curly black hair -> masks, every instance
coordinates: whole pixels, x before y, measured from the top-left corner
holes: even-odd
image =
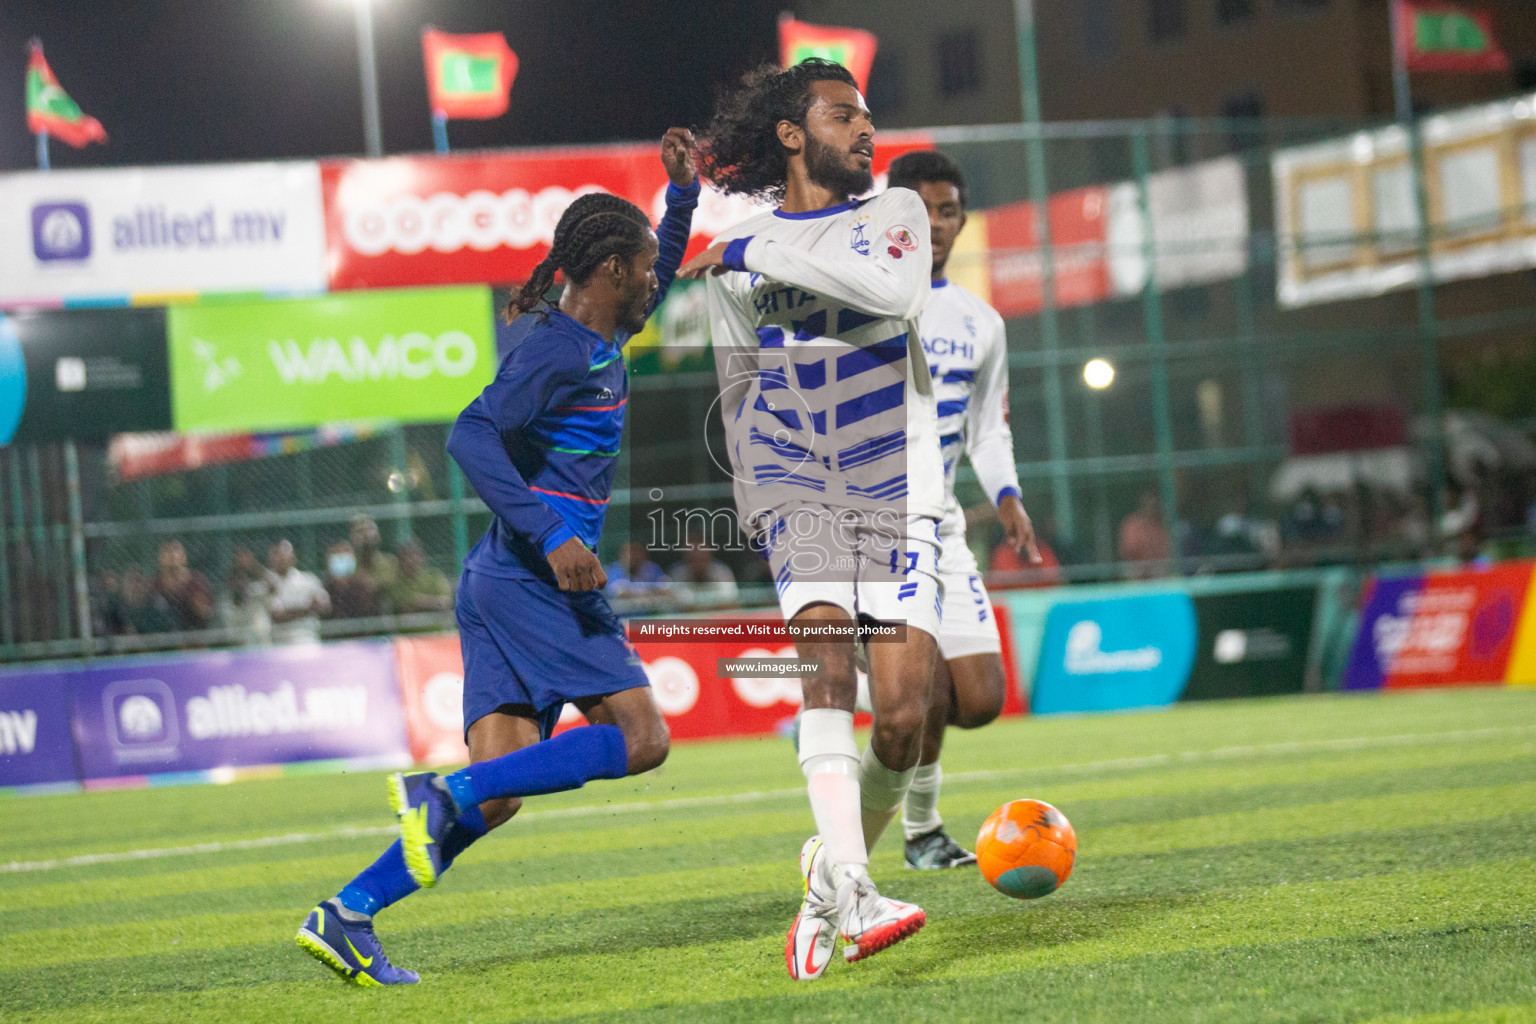
[[[505,311],[506,320],[510,322],[535,308],[553,284],[557,268],[571,283],[584,284],[604,261],[615,254],[628,261],[645,248],[651,226],[649,219],[634,203],[609,193],[589,193],[578,197],[566,210],[557,224],[549,253],[535,268],[529,280],[512,297]]]
[[[813,98],[812,85],[820,81],[842,82],[858,88],[852,73],[840,64],[820,58],[810,58],[788,69],[767,63],[746,74],[736,89],[723,92],[718,98],[716,111],[710,122],[699,131],[699,174],[721,192],[749,196],[777,204],[783,201],[787,186],[788,154],[777,138],[777,125],[784,119],[803,126]]]
[[[893,161],[888,171],[888,187],[902,187],[916,191],[921,184],[932,182],[943,182],[952,184],[956,187],[962,208],[967,206],[967,191],[965,177],[961,168],[951,157],[937,150],[920,150],[903,154]]]

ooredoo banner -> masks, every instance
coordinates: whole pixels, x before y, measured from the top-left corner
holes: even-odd
[[[98,170],[74,170],[0,175],[0,305],[51,305],[77,301],[121,301],[129,297],[248,292],[313,293],[325,290],[324,242],[319,167],[313,161]]]
[[[69,718],[69,703],[64,675],[57,671],[41,671],[0,675],[0,788],[76,781],[76,773]]]
[[[585,148],[323,162],[321,171],[329,284],[334,290],[435,284],[522,282],[548,251],[555,226],[568,205],[584,192],[606,191],[627,198],[659,220],[664,212],[667,178],[659,157],[659,144],[628,144]],[[702,248],[711,238],[762,209],[744,198],[725,196],[706,187],[693,217],[691,254]],[[929,145],[925,136],[910,133],[880,137],[874,171],[880,176],[898,154]]]
[[[83,779],[94,780],[323,759],[348,759],[380,763],[404,763],[408,757],[392,648],[389,642],[351,642],[228,652],[208,652],[185,658],[122,662],[72,673],[69,680],[74,735]]]
[[[1531,583],[1533,562],[1510,562],[1484,569],[1372,580],[1368,584],[1358,630],[1342,684],[1344,689],[1363,689],[1492,684],[1504,683],[1522,612]]]
[[[496,372],[491,291],[483,286],[353,293],[306,300],[177,306],[168,311],[173,417],[176,431],[208,433],[294,429],[342,421],[386,418],[408,422],[452,420],[479,392]]]

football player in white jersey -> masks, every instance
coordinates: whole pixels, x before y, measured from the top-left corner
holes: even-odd
[[[700,171],[718,190],[768,200],[778,207],[748,219],[680,270],[681,275],[708,278],[707,298],[738,517],[766,548],[785,618],[793,631],[821,630],[796,637],[799,656],[823,662],[823,675],[804,678],[799,754],[818,831],[802,848],[805,899],[786,939],[786,966],[797,981],[821,977],[842,933],[845,960],[860,960],[915,933],[926,920],[921,908],[880,896],[867,874],[868,852],[898,810],[917,764],[931,691],[942,597],[938,579],[938,524],[943,512],[943,474],[932,389],[917,324],[930,290],[929,218],[917,194],[896,188],[867,201],[853,198],[871,191],[874,125],[850,73],[838,64],[813,59],[786,70],[770,66],[751,73],[720,104],[700,143]],[[861,626],[904,625],[904,641],[868,645],[875,727],[861,757],[852,728],[856,686],[853,635]]]
[[[945,154],[927,149],[902,155],[890,166],[889,187],[915,190],[926,206],[933,252],[932,296],[921,317],[920,331],[937,403],[946,501],[940,532],[942,547],[939,569],[945,595],[932,701],[919,764],[903,804],[906,864],[914,869],[939,869],[974,863],[976,857],[946,834],[937,806],[942,777],[939,758],[945,727],[977,728],[994,720],[1003,708],[1006,685],[997,623],[974,556],[965,539],[965,516],[954,496],[955,470],[962,453],[966,455],[988,500],[995,505],[1009,544],[1041,562],[1031,522],[1022,504],[1007,413],[1008,373],[1004,320],[986,302],[947,278],[947,264],[955,241],[966,221],[966,184],[961,168]]]

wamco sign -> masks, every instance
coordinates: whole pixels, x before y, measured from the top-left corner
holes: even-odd
[[[487,288],[471,287],[359,293],[293,302],[178,307],[170,316],[174,420],[177,431],[251,431],[299,428],[346,420],[387,419],[410,421],[452,420],[490,380],[494,369],[494,334],[490,293]]]

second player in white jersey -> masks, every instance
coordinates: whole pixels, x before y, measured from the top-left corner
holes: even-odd
[[[1008,374],[1003,318],[981,299],[955,283],[943,278],[932,281],[932,295],[920,321],[920,333],[935,393],[944,473],[945,510],[940,529],[942,552],[939,565],[946,591],[939,650],[946,660],[986,651],[1000,652],[996,627],[974,555],[966,542],[965,515],[955,496],[956,469],[963,456],[969,461],[985,494],[994,506],[1020,493],[1007,414]]]
[[[1008,378],[1004,321],[984,301],[947,279],[946,270],[953,244],[965,222],[965,179],[958,165],[937,151],[920,151],[899,156],[890,170],[890,186],[911,189],[923,200],[929,223],[933,260],[930,300],[920,319],[920,332],[937,402],[945,494],[940,571],[944,599],[930,709],[918,767],[903,803],[907,865],[919,869],[947,868],[974,862],[975,857],[946,834],[937,807],[942,775],[938,760],[947,725],[975,728],[993,720],[1004,706],[1007,687],[996,620],[975,559],[965,541],[965,516],[954,496],[956,468],[962,456],[968,458],[990,503],[995,507],[1010,544],[1039,562],[1031,524],[1022,504],[1007,417]]]

